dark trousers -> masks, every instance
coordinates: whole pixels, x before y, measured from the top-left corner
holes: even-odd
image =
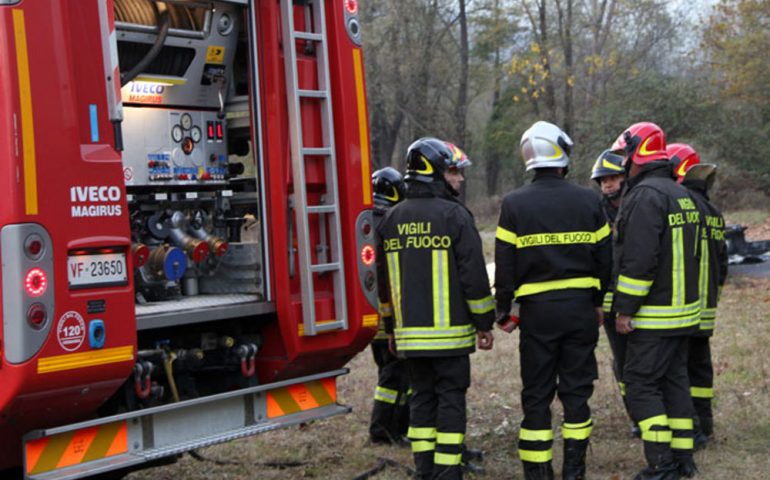
[[[691,456],[693,447],[693,409],[687,372],[688,344],[689,336],[659,336],[647,331],[637,331],[628,335],[626,361],[623,373],[628,404],[634,421],[639,424],[644,442],[645,456],[650,467],[659,467],[673,462],[676,457]]]
[[[607,312],[605,310],[604,329],[609,342],[613,357],[613,371],[625,407],[628,412],[628,407],[626,399],[625,385],[623,382],[623,369],[625,362],[626,352],[627,336],[617,333],[615,324],[616,316],[616,311]]]
[[[415,461],[417,477],[423,479],[439,479],[446,480],[462,478],[461,464],[462,448],[466,426],[466,392],[470,385],[470,361],[468,355],[445,357],[425,357],[407,358],[407,362],[412,390],[412,395],[409,401],[410,409],[410,424],[408,436],[411,443]]]
[[[574,297],[543,300],[526,300],[521,303],[520,312],[521,323],[520,348],[521,375],[523,384],[522,399],[524,414],[519,437],[519,456],[523,462],[536,463],[548,463],[552,458],[551,403],[556,392],[564,407],[563,435],[565,439],[588,440],[592,426],[591,414],[588,403],[593,391],[593,382],[597,377],[597,366],[594,352],[598,338],[598,329],[591,295],[587,293]]]
[[[399,359],[390,353],[387,342],[375,341],[371,345],[372,354],[378,369],[378,381],[375,390],[374,400],[369,431],[372,441],[390,443],[399,441],[407,432],[409,415],[408,408],[409,384],[407,368],[405,360]]]
[[[711,435],[713,422],[711,401],[714,395],[713,390],[713,370],[710,346],[710,336],[692,336],[689,341],[688,370],[691,394],[695,411],[698,417],[703,432],[707,435]]]

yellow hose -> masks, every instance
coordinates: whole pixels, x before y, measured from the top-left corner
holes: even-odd
[[[169,352],[164,362],[165,371],[167,376],[167,378],[172,394],[172,396],[175,402],[179,402],[180,398],[178,392],[177,387],[174,380],[172,364],[178,358],[174,352]]]

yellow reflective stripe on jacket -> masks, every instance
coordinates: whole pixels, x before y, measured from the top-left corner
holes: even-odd
[[[670,430],[656,430],[654,431],[642,431],[642,440],[649,442],[665,443],[669,443],[672,441],[673,435]]]
[[[398,397],[398,391],[379,386],[376,386],[374,400],[379,401],[390,404],[396,404]]]
[[[589,438],[592,432],[593,422],[591,418],[588,421],[580,423],[563,423],[562,428],[562,434],[564,439],[584,440]]]
[[[597,243],[610,235],[611,231],[609,226],[606,222],[600,229],[594,232],[588,231],[557,232],[541,233],[520,236],[502,227],[498,226],[496,232],[496,238],[519,248],[524,248],[536,246],[553,245],[580,244],[593,244]]]
[[[495,307],[494,297],[490,295],[481,299],[475,300],[467,300],[466,302],[468,306],[471,313],[479,315],[493,311]]]
[[[634,325],[635,328],[649,329],[666,329],[679,328],[697,325],[700,320],[700,300],[687,305],[671,306],[644,305],[633,315]]]
[[[436,442],[437,444],[448,445],[462,445],[465,435],[462,433],[449,433],[437,432]]]
[[[435,440],[437,432],[436,427],[416,427],[410,426],[407,433],[407,437],[411,439],[422,440]]]
[[[693,418],[670,418],[670,416],[668,420],[669,426],[672,430],[693,430],[694,426]]]
[[[519,297],[552,291],[573,288],[600,288],[600,279],[593,277],[578,277],[569,279],[555,280],[523,284],[514,292],[515,297]]]
[[[435,450],[435,443],[431,441],[421,440],[410,441],[412,452],[415,453],[420,453],[427,452]]]
[[[401,282],[400,273],[399,252],[391,252],[387,254],[387,257],[391,296],[394,308],[394,315],[396,322],[396,328],[402,325],[403,321],[401,305]]]
[[[614,296],[613,292],[609,291],[607,291],[603,299],[603,310],[606,314],[607,313],[611,312],[613,304]]]
[[[527,450],[519,449],[518,451],[520,460],[525,462],[538,463],[542,463],[551,462],[553,454],[551,449],[545,450]]]
[[[549,441],[553,440],[553,431],[549,429],[539,430],[532,430],[524,428],[520,428],[519,438],[520,440],[529,441]]]
[[[703,319],[705,311],[708,305],[709,289],[709,242],[704,238],[701,242],[701,253],[699,279],[699,289],[701,304],[701,319]]]
[[[432,291],[433,297],[433,320],[435,328],[443,328],[449,325],[450,308],[449,303],[449,287],[448,250],[432,250],[432,260],[433,276],[432,274],[433,287]]]
[[[603,239],[611,234],[611,230],[609,224],[605,223],[603,227],[596,231],[595,236],[596,234],[596,241],[597,243],[603,240]]]
[[[466,338],[436,340],[422,339],[397,339],[397,343],[399,351],[422,350],[446,350],[470,348],[475,345],[475,336],[470,336]]]
[[[670,445],[672,449],[681,450],[694,450],[694,439],[689,437],[685,438],[673,437]]]
[[[517,243],[517,238],[516,234],[499,226],[498,225],[496,232],[496,238],[507,243],[511,244],[515,246]]]
[[[625,398],[626,392],[626,386],[624,382],[618,382],[618,384],[620,391],[621,396],[624,396]]]
[[[713,388],[703,387],[698,387],[692,386],[690,389],[692,398],[700,398],[709,399],[714,398],[714,392]]]
[[[637,296],[647,296],[653,283],[653,280],[645,280],[637,279],[623,275],[619,275],[616,287],[617,291],[628,295]]]
[[[444,338],[452,338],[466,336],[475,334],[475,327],[471,324],[438,329],[429,327],[408,327],[396,329],[395,334],[396,339],[423,338],[421,339]]]
[[[461,463],[462,453],[455,454],[451,454],[439,452],[434,453],[434,464],[438,465],[451,466],[460,465]]]
[[[649,431],[652,426],[660,426],[668,428],[668,418],[665,414],[663,415],[659,415],[645,419],[639,422],[639,426],[642,431]]]
[[[676,306],[684,304],[685,294],[685,272],[684,249],[684,236],[682,227],[674,227],[672,230],[672,297],[671,304]]]

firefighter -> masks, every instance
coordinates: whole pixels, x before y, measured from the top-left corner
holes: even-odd
[[[598,199],[591,189],[574,185],[565,179],[572,142],[568,135],[551,123],[538,121],[522,135],[521,147],[527,170],[536,171],[531,183],[510,193],[504,198],[496,234],[495,258],[496,320],[501,325],[507,321],[514,298],[520,305],[520,356],[524,418],[521,424],[518,447],[526,479],[553,479],[552,456],[551,403],[557,391],[564,408],[562,431],[564,442],[564,460],[562,475],[564,479],[585,479],[585,454],[593,424],[588,401],[593,391],[593,382],[597,377],[597,366],[594,352],[598,338],[598,329],[603,322],[602,293],[609,281],[611,262],[611,233]]]
[[[471,164],[459,147],[435,138],[420,138],[409,147],[406,158],[406,200],[389,210],[378,228],[381,239],[380,253],[387,265],[387,283],[380,274],[380,287],[386,289],[394,312],[393,320],[386,321],[386,329],[398,354],[406,358],[411,385],[409,439],[413,450],[418,478],[462,479],[462,449],[466,427],[466,392],[470,384],[470,355],[475,348],[492,349],[493,342],[494,303],[486,273],[481,241],[471,213],[456,199],[463,180],[463,169]]]
[[[625,171],[623,167],[623,157],[611,150],[605,150],[598,157],[592,169],[591,177],[598,185],[602,193],[602,206],[606,217],[611,229],[615,230],[615,222],[620,205],[623,185],[625,178]],[[623,402],[627,411],[627,403],[625,397],[625,386],[622,380],[622,374],[626,348],[626,336],[618,334],[615,329],[615,313],[612,309],[613,287],[611,282],[604,298],[603,304],[604,316],[604,327],[613,355],[613,372],[617,381]],[[638,426],[634,425],[631,430],[634,435],[639,435]]]
[[[689,336],[699,328],[700,302],[698,288],[700,215],[688,192],[674,181],[672,168],[667,156],[664,132],[654,123],[642,122],[631,126],[619,136],[611,149],[624,153],[624,167],[627,173],[626,187],[617,221],[614,247],[616,280],[613,308],[617,312],[616,327],[619,334],[628,334],[623,379],[626,386],[626,397],[633,420],[640,426],[648,466],[635,477],[641,480],[667,480],[693,475],[696,470],[692,457],[693,445],[693,410],[687,373],[687,348]]]
[[[710,347],[710,338],[713,334],[719,295],[726,279],[728,268],[728,258],[724,236],[724,219],[721,213],[709,200],[708,191],[716,176],[716,166],[712,164],[701,164],[699,155],[691,146],[684,144],[672,144],[667,147],[667,152],[678,181],[689,190],[701,213],[704,237],[701,244],[701,265],[699,281],[701,300],[701,317],[700,328],[689,340],[688,372],[690,381],[690,390],[696,414],[694,447],[698,449],[706,445],[713,432],[713,420],[711,402],[713,395],[713,371]]]
[[[379,304],[380,321],[378,331],[371,345],[372,354],[378,369],[378,381],[376,386],[369,430],[370,441],[375,444],[401,444],[407,432],[408,424],[408,408],[409,382],[405,362],[391,353],[388,346],[388,338],[384,328],[384,317],[392,317],[392,306],[386,301]],[[393,167],[386,167],[372,173],[372,181],[374,201],[374,223],[375,229],[389,208],[403,200],[405,193],[402,175]]]

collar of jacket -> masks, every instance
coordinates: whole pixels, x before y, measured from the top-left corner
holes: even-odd
[[[545,169],[536,169],[532,182],[535,182],[539,180],[546,179],[555,179],[564,180],[564,176],[558,172],[558,169],[552,168]]]
[[[444,181],[434,181],[429,183],[417,181],[407,181],[406,198],[422,198],[437,197],[451,200],[455,200]]]
[[[643,165],[640,172],[635,176],[629,179],[625,182],[628,186],[627,191],[629,190],[642,181],[647,178],[659,177],[673,179],[673,167],[667,159],[662,161],[656,161]]]
[[[687,180],[682,183],[683,187],[684,186],[688,189],[696,192],[702,195],[708,200],[707,182],[704,180]]]

